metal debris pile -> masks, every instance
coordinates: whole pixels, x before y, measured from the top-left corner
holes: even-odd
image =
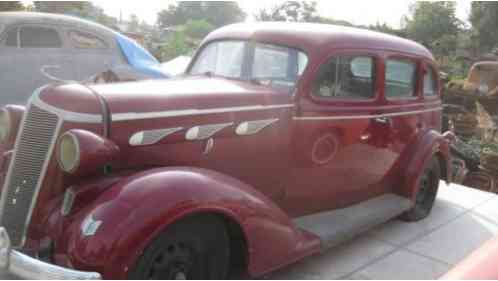
[[[455,182],[482,190],[492,192],[498,193],[498,127],[494,119],[480,102],[476,101],[473,108],[469,108],[469,104],[461,105],[454,105],[446,108],[445,113],[449,129],[453,131],[457,136],[457,140],[452,146],[453,168],[453,178]]]

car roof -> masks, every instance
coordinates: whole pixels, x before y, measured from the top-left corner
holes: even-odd
[[[100,24],[73,16],[69,16],[57,14],[44,13],[32,12],[0,12],[0,24],[8,25],[15,24],[39,24],[43,23],[48,24],[54,24],[72,26],[72,27],[85,29],[107,37],[114,37],[117,33],[115,31]]]
[[[232,39],[250,40],[284,45],[301,49],[305,51],[309,54],[313,54],[317,50],[327,50],[333,48],[348,48],[389,50],[402,53],[415,55],[424,57],[430,60],[435,60],[430,51],[422,45],[410,40],[391,35],[364,29],[326,24],[308,23],[270,22],[256,22],[254,23],[242,23],[229,25],[221,28],[213,32],[205,39],[204,43],[215,40]]]

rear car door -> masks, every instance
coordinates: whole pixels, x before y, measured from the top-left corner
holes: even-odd
[[[36,88],[53,81],[49,76],[61,79],[72,80],[75,78],[72,66],[71,56],[66,47],[58,27],[50,25],[38,24],[31,24],[29,25],[23,25],[13,26],[8,29],[5,37],[2,42],[2,47],[5,51],[0,56],[0,65],[2,74],[0,77],[0,92],[9,94],[2,95],[0,103],[11,103],[24,104],[28,98]]]
[[[293,136],[295,153],[298,159],[291,175],[287,195],[287,207],[294,216],[330,209],[344,207],[370,198],[385,192],[385,187],[382,183],[394,160],[394,156],[389,149],[388,139],[383,135],[389,131],[388,124],[376,117],[382,82],[381,69],[381,59],[374,53],[359,50],[354,52],[336,53],[321,65],[315,74],[311,75],[313,81],[299,101],[299,112],[295,119]]]
[[[400,176],[406,167],[406,159],[413,153],[411,144],[416,142],[418,138],[424,134],[428,129],[437,129],[433,126],[441,121],[436,121],[441,105],[434,82],[434,75],[430,82],[428,77],[427,86],[433,89],[427,91],[427,95],[433,95],[425,100],[422,95],[424,70],[421,62],[419,58],[411,56],[402,56],[398,54],[387,54],[385,61],[385,71],[384,69],[385,83],[384,94],[385,104],[381,109],[380,114],[384,114],[391,127],[390,132],[391,151],[396,155],[397,164],[393,168],[387,180],[393,186],[399,185],[403,180]]]

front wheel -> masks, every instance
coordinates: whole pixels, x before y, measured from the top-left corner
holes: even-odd
[[[439,183],[441,177],[441,173],[439,161],[434,157],[426,166],[422,175],[419,180],[418,185],[418,190],[416,195],[415,202],[413,208],[403,214],[399,219],[406,221],[418,221],[423,219],[427,217],[430,213],[433,207],[436,197],[438,191]]]
[[[145,279],[154,280],[177,279],[181,280],[190,279],[222,279],[226,278],[229,262],[229,239],[223,221],[217,217],[208,215],[210,216],[194,217],[176,223],[170,227],[148,246],[134,268],[130,273],[130,279]]]

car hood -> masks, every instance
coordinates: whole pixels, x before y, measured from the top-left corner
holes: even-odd
[[[291,95],[286,92],[279,92],[271,88],[246,82],[220,78],[198,77],[184,77],[166,80],[154,80],[123,83],[86,86],[78,84],[68,84],[60,86],[54,86],[44,90],[40,98],[45,103],[65,111],[88,114],[101,114],[101,108],[98,101],[97,94],[104,99],[114,120],[119,120],[114,116],[127,116],[131,118],[135,115],[142,116],[147,112],[151,117],[155,113],[163,113],[171,111],[193,112],[197,110],[202,110],[273,105],[288,105],[291,101]]]

